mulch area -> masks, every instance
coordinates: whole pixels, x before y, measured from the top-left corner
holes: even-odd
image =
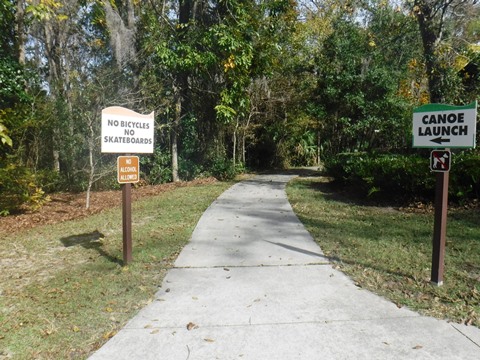
[[[4,217],[0,217],[0,233],[8,234],[14,233],[20,230],[30,229],[42,225],[53,224],[80,218],[101,212],[101,211],[122,205],[122,194],[120,189],[115,191],[109,191],[91,192],[89,209],[86,209],[86,192],[80,193],[55,193],[49,195],[50,201],[48,202],[38,210],[33,212],[29,211],[22,213]],[[170,190],[181,187],[200,185],[216,182],[216,178],[204,178],[186,182],[180,182],[157,185],[149,185],[134,187],[132,189],[132,201],[145,197],[155,196]]]

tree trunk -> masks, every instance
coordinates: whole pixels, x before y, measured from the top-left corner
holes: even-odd
[[[53,152],[53,170],[57,173],[61,172],[60,171],[60,164],[59,157],[60,159],[60,154],[58,150],[54,149]]]
[[[233,133],[233,154],[232,156],[233,164],[234,168],[236,166],[237,158],[237,136],[239,124],[239,119],[237,115],[236,120],[236,124]]]
[[[89,137],[88,141],[89,155],[89,177],[86,195],[86,209],[89,209],[90,205],[90,200],[91,190],[94,182],[95,168],[94,160],[93,155],[94,157],[95,134],[93,124],[94,119],[90,118],[89,125]]]
[[[321,133],[319,129],[317,132],[317,154],[316,165],[320,165],[321,159]]]
[[[430,99],[430,103],[440,103],[444,102],[444,98],[442,88],[442,74],[435,51],[441,36],[443,27],[443,16],[448,6],[449,1],[441,1],[431,4],[424,0],[417,0],[415,13],[417,19],[422,40],[429,89]],[[435,21],[435,16],[441,17]],[[434,9],[435,5],[438,9]]]
[[[134,14],[134,7],[133,0],[127,0],[127,17],[126,21],[121,17],[117,9],[114,9],[109,1],[103,1],[106,17],[106,23],[110,36],[110,43],[117,65],[117,70],[122,71],[125,64],[134,62],[136,57],[135,39],[137,30]]]
[[[182,103],[180,91],[179,89],[174,89],[175,95],[175,114],[170,133],[171,143],[171,151],[172,181],[176,182],[180,181],[178,170],[178,133],[180,126],[181,115],[182,109]]]
[[[25,21],[24,23],[25,17],[25,0],[18,0],[16,8],[15,20],[16,24],[15,23],[16,37],[16,43],[15,43],[18,61],[21,65],[25,64]]]
[[[178,69],[175,75],[173,88],[175,99],[175,113],[170,135],[171,145],[172,177],[172,181],[176,182],[181,181],[178,172],[178,135],[180,131],[182,117],[185,110],[184,104],[186,97],[186,93],[188,89],[188,75],[184,69]],[[179,24],[188,24],[192,15],[192,0],[180,0],[179,5]],[[178,41],[180,42],[184,41],[186,34],[183,26],[178,26],[177,31]]]

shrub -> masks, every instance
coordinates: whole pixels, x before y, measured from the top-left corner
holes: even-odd
[[[0,198],[0,215],[4,216],[22,209],[33,210],[38,210],[43,204],[49,200],[42,189],[38,184],[36,177],[25,167],[11,163],[0,167],[0,192],[2,195]]]
[[[459,200],[463,200],[475,198],[478,199],[480,196],[480,155],[472,152],[463,152],[459,154],[453,154],[450,175],[450,182],[449,191],[450,195]]]
[[[145,179],[148,184],[160,184],[168,182],[172,180],[171,157],[168,151],[165,151],[159,148],[156,148],[154,154],[150,156],[142,156],[140,159],[141,163],[141,167],[145,175]]]
[[[413,155],[381,154],[353,153],[344,153],[326,161],[325,165],[327,172],[343,185],[349,187],[358,192],[359,196],[368,196],[380,198],[391,198],[397,200],[403,200],[421,197],[432,197],[434,192],[435,180],[429,169],[428,159]]]
[[[327,172],[335,178],[337,182],[356,191],[362,196],[386,197],[404,200],[410,200],[418,198],[424,198],[433,199],[436,181],[434,174],[430,171],[428,154],[424,156],[414,155],[384,154],[350,153],[342,153],[326,161],[325,166]],[[449,195],[451,200],[460,201],[471,199],[478,199],[480,195],[480,155],[472,152],[462,152],[452,155],[452,161],[449,185]]]
[[[237,174],[237,170],[232,161],[223,157],[216,157],[213,161],[210,167],[210,172],[212,176],[221,181],[226,180],[230,180],[234,178]]]

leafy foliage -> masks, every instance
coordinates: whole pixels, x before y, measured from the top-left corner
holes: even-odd
[[[232,161],[223,157],[219,157],[214,159],[210,168],[210,174],[219,180],[223,181],[228,180],[232,180],[237,174],[237,170],[234,165]]]
[[[106,174],[114,161],[112,156],[99,153],[100,109],[113,105],[125,106],[140,112],[156,112],[155,154],[142,156],[145,179],[151,183],[193,178],[212,173],[230,174],[239,169],[311,165],[334,159],[336,154],[347,152],[386,152],[403,154],[409,152],[411,109],[430,100],[430,72],[435,65],[437,94],[455,103],[471,102],[478,96],[478,66],[458,68],[459,58],[478,64],[478,54],[471,45],[478,42],[478,5],[455,1],[455,13],[444,0],[432,2],[410,1],[404,5],[394,2],[375,0],[364,2],[299,2],[292,0],[143,2],[132,0],[91,1],[51,0],[38,2],[3,0],[0,4],[1,29],[0,42],[0,139],[3,160],[14,154],[17,166],[25,166],[33,174],[55,172],[57,190],[79,191],[88,188],[116,186]],[[442,4],[446,6],[443,18],[431,18],[438,39],[433,53],[426,57],[419,18],[421,6],[428,5],[434,10]]]
[[[415,197],[431,197],[434,189],[434,178],[430,172],[427,158],[422,158],[417,155],[399,155],[358,153],[343,153],[329,160],[326,164],[327,172],[331,175],[344,186],[357,191],[360,196],[386,197],[395,200],[410,200]]]
[[[26,91],[26,85],[32,80],[32,75],[16,62],[14,60],[7,58],[0,58],[0,109],[10,108],[14,107],[16,103],[29,101],[31,98]]]
[[[450,175],[450,183],[449,190],[452,196],[457,199],[464,200],[473,199],[471,198],[480,199],[480,154],[475,151],[466,151],[459,154],[453,154]]]
[[[406,201],[411,201],[417,199],[433,199],[435,187],[435,175],[430,171],[428,153],[423,156],[414,155],[383,154],[359,153],[342,153],[326,162],[326,170],[332,176],[343,186],[356,190],[359,196],[381,199],[388,199]],[[467,151],[452,155],[453,160],[450,173],[449,190],[450,199],[454,201],[464,201],[470,199],[478,199],[480,195],[480,155],[475,152]]]
[[[28,168],[16,165],[12,163],[9,163],[5,166],[0,166],[0,191],[2,195],[0,199],[0,215],[8,215],[21,209],[36,210],[49,200],[42,189],[35,175],[31,173]]]

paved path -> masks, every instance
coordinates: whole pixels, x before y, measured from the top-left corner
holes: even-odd
[[[356,286],[344,275],[332,267],[292,211],[284,193],[285,184],[293,177],[285,175],[264,175],[235,185],[219,197],[209,208],[198,223],[190,242],[180,254],[173,269],[169,271],[155,300],[145,308],[105,345],[92,356],[91,360],[110,359],[114,360],[155,359],[181,360],[192,359],[257,359],[261,360],[306,359],[449,359],[480,359],[480,329],[446,322],[423,316],[404,308],[400,309],[386,300]]]

